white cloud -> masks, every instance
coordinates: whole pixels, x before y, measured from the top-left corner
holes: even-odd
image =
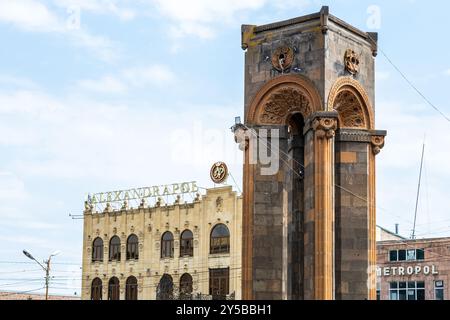
[[[135,10],[134,10],[129,7],[124,7],[118,4],[121,2],[114,0],[54,0],[53,2],[58,6],[65,8],[76,7],[80,9],[82,14],[85,10],[87,12],[91,12],[95,14],[110,14],[116,16],[121,20],[127,21],[135,18],[136,14]]]
[[[156,84],[163,85],[175,81],[175,74],[167,66],[159,64],[149,66],[145,67],[137,67],[125,69],[122,73],[124,78],[134,86],[140,87],[144,86],[148,84]]]
[[[66,17],[60,17],[48,9],[48,7],[36,0],[0,0],[0,22],[14,25],[15,27],[28,32],[49,32],[61,35],[69,39],[71,43],[77,46],[85,48],[97,57],[105,62],[109,62],[115,59],[118,53],[117,45],[110,40],[104,37],[93,35],[85,29],[79,26],[69,27],[69,23],[70,15]]]
[[[46,6],[39,2],[34,0],[0,0],[0,21],[12,24],[19,28],[31,31],[57,31],[60,27],[58,19],[54,14],[50,12]]]
[[[448,76],[450,76],[450,69],[446,69],[448,70],[444,71],[444,74]]]
[[[0,200],[3,201],[8,200],[12,200],[16,201],[19,200],[23,200],[26,196],[25,186],[22,180],[21,180],[11,172],[4,171],[0,171]]]
[[[106,75],[98,79],[87,79],[78,81],[76,85],[78,88],[99,93],[124,94],[131,88],[143,88],[149,86],[163,86],[175,81],[175,75],[168,66],[158,64],[153,65],[128,68],[121,71],[116,75]]]
[[[170,0],[149,0],[156,8],[160,15],[168,19],[170,24],[169,31],[169,35],[175,39],[180,39],[186,36],[195,36],[204,39],[210,39],[215,37],[217,31],[220,27],[232,25],[237,25],[250,14],[266,6],[270,6],[272,11],[276,13],[289,10],[302,10],[313,2],[310,0],[277,0],[273,1],[263,0],[248,0],[244,1],[240,0],[192,0],[188,1]],[[179,49],[180,43],[172,47],[172,51]]]
[[[76,85],[82,89],[92,91],[100,93],[104,93],[121,94],[127,92],[127,87],[121,80],[109,75],[96,80],[87,79],[85,80],[80,80]]]

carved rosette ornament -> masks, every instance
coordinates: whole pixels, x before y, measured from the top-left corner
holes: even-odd
[[[360,61],[359,60],[359,56],[351,49],[347,49],[345,53],[344,60],[346,70],[353,75],[355,75],[359,70],[359,65]]]
[[[384,146],[385,141],[385,137],[383,136],[372,136],[371,138],[372,152],[376,155],[379,153]]]
[[[291,67],[294,59],[294,52],[292,48],[285,46],[281,46],[276,49],[272,55],[272,59],[271,57],[273,67],[277,70],[283,73],[285,71]]]
[[[259,119],[261,123],[272,124],[281,124],[285,122],[286,117],[294,112],[300,112],[303,116],[311,114],[311,105],[309,99],[301,92],[293,88],[287,87],[288,88],[283,88],[271,95],[264,106],[264,109]]]
[[[313,120],[312,127],[315,132],[317,137],[320,139],[330,139],[334,137],[335,135],[335,131],[337,128],[337,122],[335,118],[329,118],[325,117],[323,118],[317,118]]]

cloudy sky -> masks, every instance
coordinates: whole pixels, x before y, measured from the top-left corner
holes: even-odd
[[[204,187],[211,187],[208,170],[211,163],[218,160],[227,161],[237,182],[241,183],[241,158],[229,129],[237,115],[243,116],[243,52],[240,47],[240,24],[262,24],[319,11],[322,5],[330,5],[331,13],[364,30],[379,32],[379,47],[419,90],[445,114],[450,115],[450,71],[447,14],[450,8],[447,1],[379,1],[357,1],[271,0],[123,0],[0,0],[0,200],[0,290],[35,290],[43,287],[42,272],[20,252],[25,248],[41,260],[57,249],[62,252],[56,259],[51,293],[79,294],[82,236],[82,220],[72,220],[68,214],[82,214],[84,199],[87,193],[194,180]],[[380,51],[377,61],[376,127],[389,130],[385,147],[377,158],[378,224],[390,229],[399,222],[401,234],[409,236],[412,227],[422,141],[426,136],[425,162],[417,224],[417,237],[450,235],[449,197],[450,181],[450,123],[434,110],[411,88]]]

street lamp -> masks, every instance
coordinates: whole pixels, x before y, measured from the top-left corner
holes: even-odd
[[[46,292],[45,296],[45,300],[48,300],[48,294],[50,275],[50,265],[51,259],[52,257],[57,255],[60,254],[60,251],[56,251],[51,254],[48,259],[49,260],[44,261],[45,266],[42,264],[31,255],[28,251],[24,250],[23,251],[24,255],[30,259],[35,261],[35,262],[39,264],[39,265],[46,273],[45,282]]]

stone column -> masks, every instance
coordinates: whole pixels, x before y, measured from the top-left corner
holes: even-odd
[[[311,116],[305,127],[305,213],[304,234],[305,244],[304,275],[305,279],[304,294],[304,299],[329,300],[334,299],[334,170],[334,137],[337,126],[337,112],[317,112]]]
[[[285,253],[286,243],[286,231],[283,224],[287,208],[287,197],[284,183],[287,148],[287,126],[256,126],[252,128],[256,134],[260,135],[262,129],[267,129],[268,141],[258,141],[258,148],[253,148],[251,141],[245,152],[246,156],[244,166],[243,238],[242,273],[242,299],[256,299],[279,300],[283,298],[283,287],[285,287],[287,262]],[[258,156],[257,163],[252,163],[256,158],[251,158],[251,153],[261,148],[269,155],[273,152],[278,153],[279,169],[274,175],[265,175],[261,169],[268,166],[261,163]],[[270,148],[271,129],[277,129],[279,134],[278,148]]]
[[[346,300],[351,299],[359,300],[376,298],[376,274],[375,270],[376,260],[376,226],[375,185],[375,152],[379,152],[380,144],[376,145],[372,143],[374,132],[380,135],[384,132],[352,128],[343,128],[338,131],[336,139],[336,173],[335,206],[336,222],[335,227],[336,255],[335,259],[336,263],[335,277],[336,285],[336,299]]]
[[[384,146],[386,131],[373,131],[371,138],[371,152],[369,152],[369,273],[369,291],[368,298],[371,300],[376,300],[376,266],[377,262],[376,245],[376,174],[375,157],[381,150]]]

